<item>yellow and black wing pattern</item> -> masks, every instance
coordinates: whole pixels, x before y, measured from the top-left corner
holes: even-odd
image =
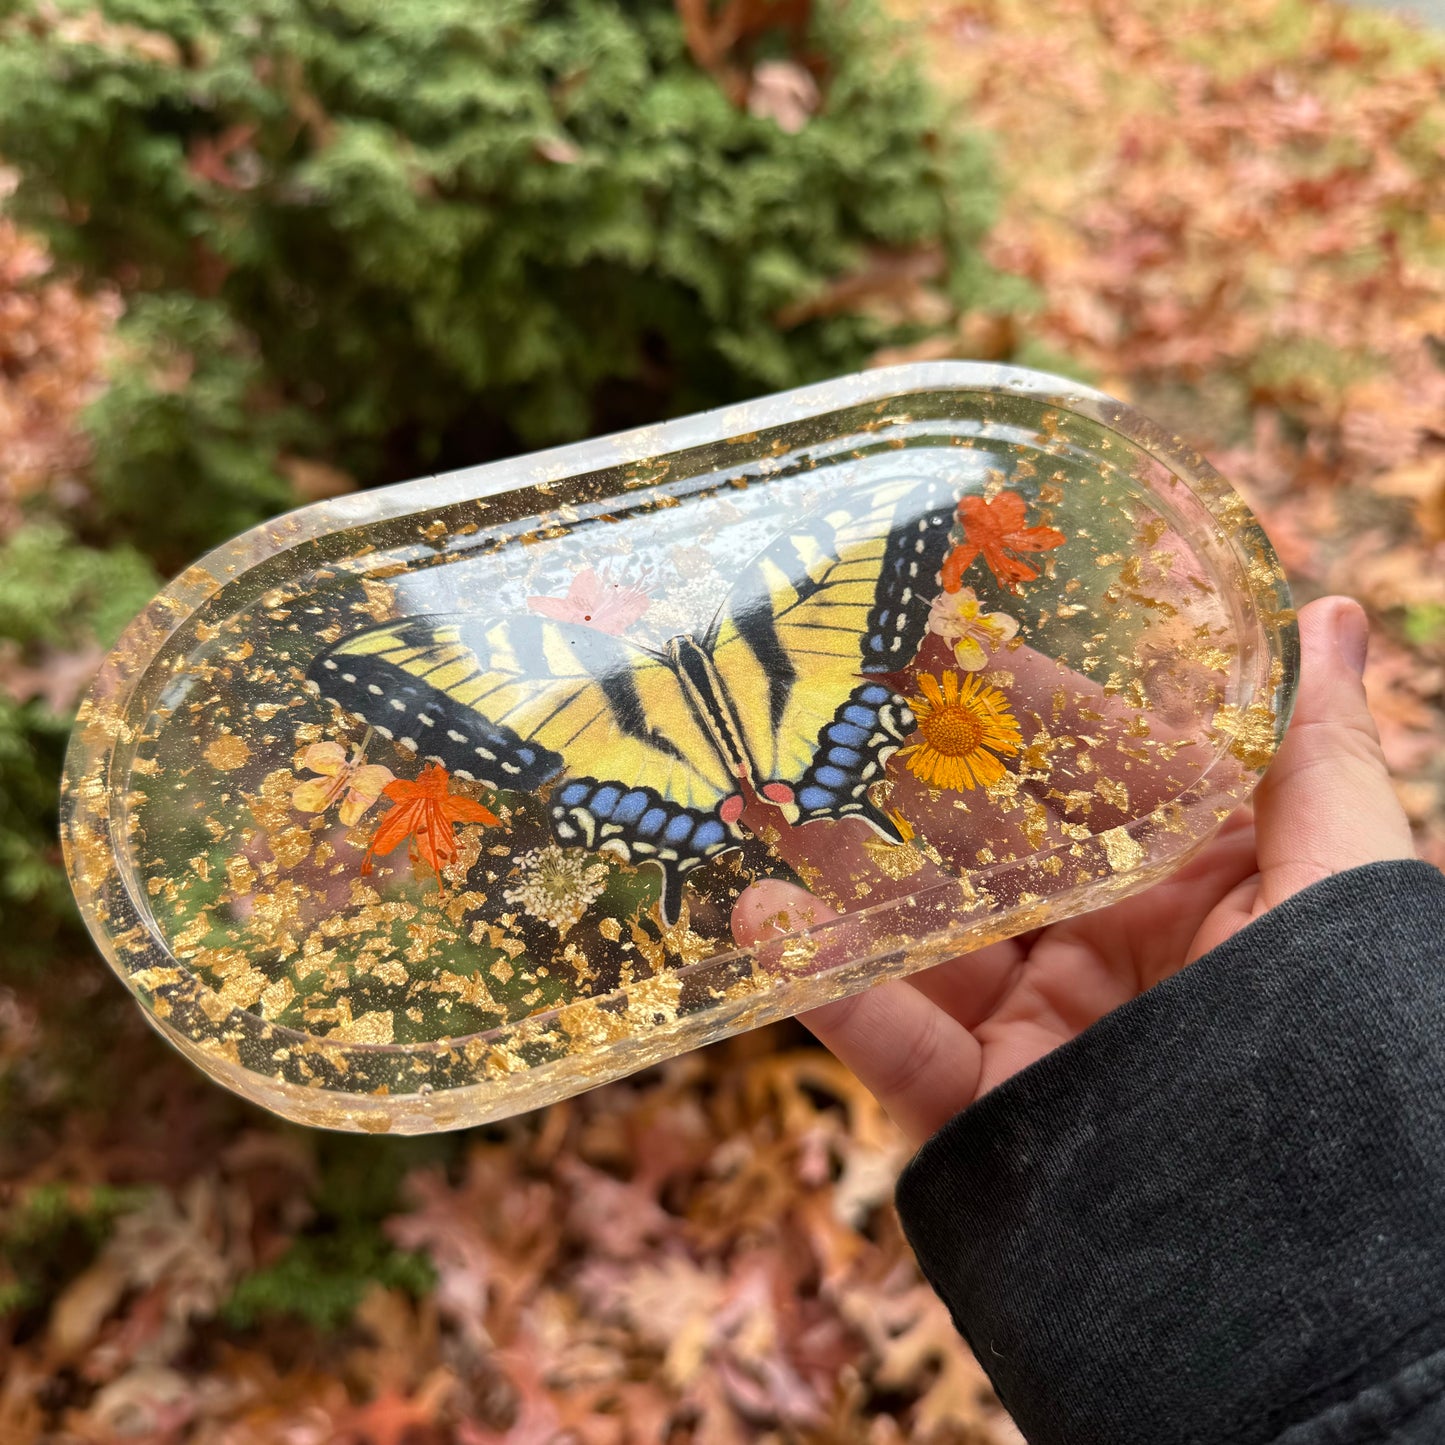
[[[679,915],[683,874],[742,837],[737,825],[718,818],[718,804],[738,790],[735,777],[689,706],[677,675],[662,656],[590,627],[524,613],[489,619],[468,615],[424,616],[371,628],[347,638],[315,661],[308,674],[321,693],[408,751],[494,789],[533,792],[566,772],[567,778],[551,797],[551,827],[560,844],[612,850],[629,862],[658,862],[664,875],[664,914],[672,921]]]
[[[632,863],[655,862],[663,872],[662,914],[669,923],[679,916],[686,873],[739,841],[740,774],[796,822],[857,816],[896,839],[894,825],[868,800],[867,791],[914,726],[914,718],[887,676],[910,663],[922,643],[957,499],[941,481],[912,478],[850,489],[793,524],[746,567],[703,638],[680,638],[659,653],[588,626],[524,613],[418,617],[354,633],[315,660],[308,674],[323,694],[401,747],[496,789],[534,791],[555,781],[549,800],[551,829],[561,845],[607,850]]]
[[[783,808],[797,822],[859,815],[885,836],[899,840],[894,824],[868,800],[867,792],[915,725],[911,710],[887,679],[911,663],[924,639],[931,603],[936,596],[957,497],[941,481],[911,478],[843,492],[837,501],[802,518],[751,563],[732,590],[706,644],[746,741],[756,786],[775,799],[793,795]]]

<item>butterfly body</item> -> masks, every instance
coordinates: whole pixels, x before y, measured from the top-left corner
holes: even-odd
[[[669,923],[679,917],[685,874],[740,841],[746,784],[795,823],[857,816],[894,840],[897,829],[866,795],[913,727],[913,715],[887,677],[910,662],[921,642],[947,544],[955,500],[939,482],[914,478],[850,492],[794,524],[744,568],[713,624],[702,635],[678,634],[655,650],[576,621],[529,613],[418,617],[358,632],[318,658],[308,674],[324,694],[404,748],[491,788],[535,792],[553,783],[547,807],[557,842],[612,853],[631,863],[654,862],[663,873],[662,913]]]

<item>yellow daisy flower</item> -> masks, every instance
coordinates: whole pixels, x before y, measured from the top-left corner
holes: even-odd
[[[914,775],[932,786],[971,790],[977,786],[987,786],[1002,777],[1006,769],[995,754],[1013,755],[1019,751],[1022,741],[1019,723],[1012,713],[1007,697],[997,688],[984,685],[976,674],[963,676],[949,670],[938,677],[925,673],[918,676],[920,695],[909,700],[922,739],[905,747],[899,754]]]

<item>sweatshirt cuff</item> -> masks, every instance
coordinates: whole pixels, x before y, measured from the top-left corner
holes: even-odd
[[[1328,1415],[1406,1375],[1445,1346],[1445,875],[1418,861],[1360,867],[1318,883],[1252,922],[1234,937],[988,1093],[929,1140],[900,1178],[897,1208],[922,1267],[1032,1445],[1272,1441],[1298,1423]]]

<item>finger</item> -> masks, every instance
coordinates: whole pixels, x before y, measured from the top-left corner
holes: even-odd
[[[877,1099],[901,1130],[915,1143],[921,1143],[972,1102],[978,1093],[982,1062],[981,1047],[968,1030],[908,983],[895,979],[798,1017]]]
[[[1311,604],[1300,612],[1301,674],[1295,714],[1279,752],[1257,790],[1255,810],[1261,880],[1260,903],[1268,908],[1332,874],[1371,862],[1416,856],[1408,823],[1392,786],[1362,682],[1369,626],[1361,606],[1347,597],[1330,597]]]
[[[980,1047],[969,1032],[929,999],[901,980],[893,980],[799,1015],[800,1020],[870,1090],[904,1133],[915,1142],[921,1142],[975,1098],[981,1067]],[[839,916],[807,891],[781,880],[762,880],[746,890],[733,911],[733,931],[739,946],[757,948],[764,967],[768,966],[768,939],[785,937],[799,916],[820,922]]]

